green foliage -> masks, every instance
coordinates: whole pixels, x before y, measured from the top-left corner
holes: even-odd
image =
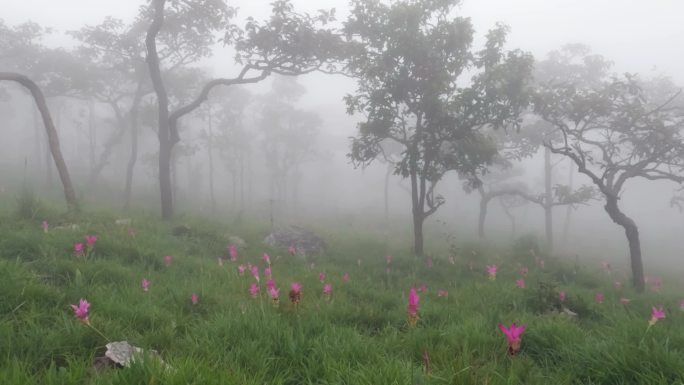
[[[432,268],[410,255],[392,251],[394,259],[386,273],[385,245],[369,237],[353,238],[331,228],[326,236],[331,249],[326,256],[317,258],[314,265],[260,245],[269,226],[253,224],[238,228],[186,218],[188,233],[176,238],[171,231],[180,223],[163,223],[140,217],[133,218],[134,238],[107,213],[90,213],[70,218],[80,229],[53,229],[43,234],[37,221],[0,221],[0,356],[8,358],[0,363],[1,384],[119,384],[142,383],[193,384],[423,383],[428,384],[580,384],[597,383],[678,384],[684,379],[684,349],[683,316],[672,307],[676,298],[663,294],[638,296],[626,307],[615,303],[622,292],[609,288],[612,283],[579,269],[574,280],[560,281],[557,277],[575,272],[550,258],[544,270],[530,265],[526,289],[514,287],[519,265],[529,260],[534,241],[523,242],[511,257],[510,250],[462,244],[453,265],[446,256],[434,255]],[[75,319],[69,306],[82,298],[91,302],[90,322],[112,340],[127,340],[137,346],[157,350],[174,369],[168,371],[147,360],[126,369],[110,369],[97,374],[90,368],[93,358],[104,354],[104,338]],[[265,251],[271,255],[274,279],[282,294],[279,306],[273,307],[263,288],[256,300],[247,293],[252,276],[239,276],[234,263],[217,264],[216,256],[224,253],[228,235],[241,235],[249,245],[239,251],[239,262],[265,267],[259,256]],[[495,324],[514,322],[527,325],[519,355],[507,357],[505,340]],[[406,314],[408,288],[425,284],[428,290],[420,295],[419,321],[415,328],[408,327]],[[99,235],[89,259],[74,257],[72,245],[86,234]],[[667,317],[645,333],[652,304],[666,303]],[[295,309],[284,295],[293,280],[303,283],[302,303]],[[607,299],[601,306],[588,300],[598,288],[577,285],[584,280],[598,282]],[[323,270],[334,289],[330,301],[323,298],[317,274]],[[559,314],[558,290],[569,293],[563,305],[579,314],[576,318]],[[500,271],[495,281],[487,280],[484,264],[498,263]],[[423,351],[430,353],[430,373],[424,371]],[[150,280],[150,292],[141,290],[141,278]],[[163,265],[163,255],[173,255],[172,266]],[[199,293],[199,303],[192,306],[189,295]],[[437,297],[438,289],[450,291],[448,297]],[[342,274],[350,273],[350,282],[343,283]],[[474,260],[473,272],[466,264]]]
[[[26,220],[34,220],[44,216],[45,207],[32,188],[27,186],[24,186],[20,194],[16,199],[16,208],[15,213],[18,218]]]

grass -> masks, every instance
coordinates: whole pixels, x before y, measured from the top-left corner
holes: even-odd
[[[435,255],[432,268],[394,247],[390,272],[386,273],[385,246],[377,239],[335,233],[335,228],[324,229],[329,247],[327,255],[300,259],[262,245],[268,226],[248,223],[237,227],[189,219],[188,230],[174,237],[174,225],[146,217],[133,218],[134,237],[129,237],[127,226],[116,226],[114,214],[90,212],[74,219],[46,212],[52,229],[45,234],[31,209],[28,214],[0,217],[0,384],[476,384],[684,384],[684,312],[679,310],[680,292],[637,294],[626,288],[614,289],[613,278],[592,269],[567,265],[544,255],[545,269],[536,266],[526,241],[501,250],[480,249],[477,245],[462,245],[452,264],[448,255]],[[90,322],[111,340],[125,340],[143,348],[156,350],[173,369],[168,371],[151,360],[141,360],[129,368],[95,373],[91,368],[94,357],[103,355],[106,340],[76,319],[69,306],[84,297],[91,303]],[[228,235],[240,235],[249,245],[240,251],[238,263],[264,265],[259,256],[270,253],[274,278],[281,290],[281,301],[275,308],[267,296],[262,276],[259,298],[249,296],[250,273],[240,276],[234,262],[219,266],[217,258],[225,255]],[[505,338],[497,328],[498,322],[526,324],[520,354],[507,356]],[[409,328],[406,315],[408,289],[413,286],[428,288],[421,296],[418,327]],[[89,257],[75,257],[72,246],[89,233],[100,237]],[[286,298],[291,281],[303,283],[302,303],[295,308]],[[668,317],[646,331],[651,307],[663,304]],[[568,294],[566,305],[580,315],[575,319],[559,313],[557,295],[562,290]],[[332,299],[324,299],[318,275],[322,270],[333,287]],[[524,289],[515,288],[519,265],[531,268]],[[496,281],[487,280],[484,265],[495,263],[500,267]],[[143,276],[150,281],[149,293],[140,288]],[[594,303],[595,292],[605,293],[603,304]],[[172,266],[164,266],[163,256],[173,255]],[[628,306],[618,304],[621,296],[632,299]],[[189,301],[193,291],[199,295],[198,305]],[[437,297],[438,289],[448,290],[448,297]],[[429,353],[429,373],[425,367],[424,354]],[[350,282],[342,282],[343,273],[350,273]]]

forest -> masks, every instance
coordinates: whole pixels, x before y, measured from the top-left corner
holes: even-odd
[[[222,0],[139,0],[86,8],[86,0],[70,0],[58,6],[41,0],[27,0],[26,4],[4,5],[0,19],[0,291],[0,384],[684,384],[684,270],[680,262],[684,227],[684,131],[683,58],[674,51],[684,31],[670,21],[684,6],[671,2],[647,10],[635,3],[541,5],[532,0],[521,1],[519,10],[500,0],[351,0],[250,2]],[[637,32],[624,21],[632,17],[653,22]],[[609,8],[615,19],[600,16]]]

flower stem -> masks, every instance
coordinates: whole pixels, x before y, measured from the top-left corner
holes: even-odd
[[[112,341],[99,330],[90,323],[85,324],[88,326],[107,341],[105,342],[110,342]]]

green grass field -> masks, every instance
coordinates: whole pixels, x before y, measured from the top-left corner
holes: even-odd
[[[134,237],[129,235],[127,226],[116,226],[114,213],[87,213],[75,218],[49,214],[50,232],[43,233],[40,219],[25,220],[13,213],[0,217],[0,384],[479,384],[684,384],[684,312],[680,308],[683,284],[675,277],[664,277],[663,292],[634,293],[620,273],[601,272],[599,260],[580,268],[542,254],[543,270],[524,242],[494,251],[462,246],[457,255],[434,255],[433,266],[397,250],[407,249],[408,240],[399,240],[388,266],[382,241],[334,232],[326,228],[327,255],[302,258],[264,246],[261,241],[268,232],[267,225],[230,226],[199,220],[191,221],[183,235],[172,235],[175,224],[144,217],[133,218]],[[113,341],[126,340],[139,347],[156,350],[172,369],[167,369],[150,359],[140,359],[130,367],[96,372],[91,368],[94,358],[104,354],[105,337]],[[520,353],[509,356],[505,337],[496,324],[525,324]],[[273,305],[266,291],[262,253],[271,255],[273,277],[281,293],[278,306]],[[239,235],[249,244],[238,252],[238,261],[219,265],[217,257],[227,258],[228,235]],[[408,289],[421,287],[417,326],[411,328],[407,320]],[[255,280],[248,271],[240,277],[237,266],[250,263],[261,268],[260,293],[253,299],[248,289]],[[70,306],[83,298],[90,302],[89,321],[102,335],[76,318]],[[91,233],[99,238],[87,256],[75,256],[73,247]],[[294,307],[287,296],[292,281],[303,284],[301,303]],[[652,306],[663,306],[667,316],[648,329]],[[333,288],[329,301],[324,297],[319,272]],[[529,267],[524,288],[515,287],[522,266]],[[488,280],[485,265],[498,265],[496,280]],[[562,305],[578,314],[575,318],[558,311]],[[149,292],[140,287],[143,277],[150,281]],[[604,303],[595,303],[596,292],[604,293]],[[171,266],[164,265],[165,255],[174,257]],[[559,291],[568,293],[564,304],[560,302]],[[198,303],[191,303],[191,293],[198,293]],[[623,288],[614,288],[616,278],[622,281]],[[628,305],[619,304],[622,297],[632,300]],[[77,223],[78,229],[57,227]],[[438,296],[439,290],[448,291],[448,296]]]

